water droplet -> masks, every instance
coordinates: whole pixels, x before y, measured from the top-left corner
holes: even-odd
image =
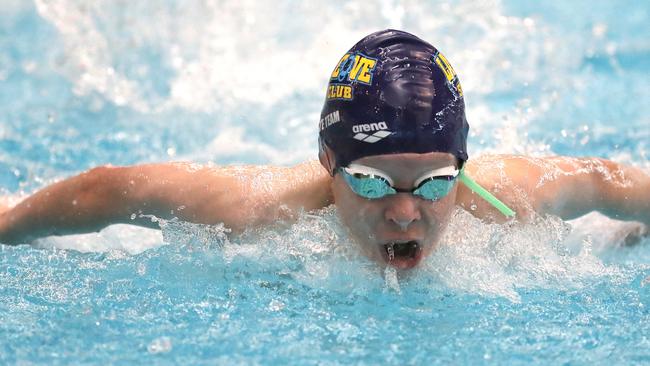
[[[393,267],[388,265],[385,269],[384,274],[385,278],[385,284],[388,289],[391,289],[397,292],[397,293],[401,293],[401,290],[397,276],[397,270]]]
[[[135,220],[137,216],[136,215],[135,213],[132,213],[130,217],[131,220]]]
[[[163,336],[152,341],[147,347],[148,352],[152,354],[162,353],[166,353],[172,350],[172,343],[170,338]]]
[[[477,209],[477,205],[476,204],[472,204],[470,207],[470,210],[475,211]]]
[[[286,305],[282,302],[276,299],[272,299],[268,306],[268,308],[269,310],[275,312],[282,310],[285,306]]]

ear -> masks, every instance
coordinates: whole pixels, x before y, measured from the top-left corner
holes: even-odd
[[[319,160],[321,164],[331,176],[334,176],[335,160],[333,153],[329,147],[325,145],[325,143],[319,138]]]
[[[462,170],[463,169],[466,162],[466,161],[455,158],[456,162],[456,166],[458,167],[458,170]]]

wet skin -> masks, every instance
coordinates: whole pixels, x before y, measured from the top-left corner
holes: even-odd
[[[355,194],[338,173],[332,182],[332,191],[339,215],[343,223],[347,226],[351,236],[360,247],[364,254],[382,265],[390,265],[400,269],[414,268],[424,258],[432,252],[448,224],[455,205],[458,182],[448,195],[434,202],[406,193],[399,193],[378,199],[366,199]],[[369,156],[353,162],[383,171],[393,179],[396,188],[412,189],[415,181],[431,170],[457,164],[452,154],[444,153],[410,154],[401,154]],[[387,246],[409,242],[412,247],[413,241],[417,242],[417,250],[396,251],[393,260],[389,258]]]

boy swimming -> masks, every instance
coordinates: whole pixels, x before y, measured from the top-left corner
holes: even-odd
[[[44,188],[0,215],[0,242],[7,244],[26,243],[39,237],[97,231],[112,223],[130,223],[151,227],[158,225],[142,214],[206,224],[223,223],[235,232],[293,217],[302,210],[309,211],[333,204],[351,236],[365,255],[381,264],[403,269],[414,267],[432,252],[449,222],[454,208],[460,206],[481,219],[499,222],[511,220],[526,221],[537,215],[552,214],[568,220],[596,210],[616,219],[640,221],[650,225],[650,177],[639,169],[596,158],[492,156],[469,160],[466,143],[469,127],[466,119],[463,92],[458,78],[447,59],[430,44],[406,32],[387,30],[367,35],[342,56],[331,75],[319,124],[319,160],[290,167],[254,166],[223,167],[199,166],[187,163],[148,164],[126,167],[100,167]]]

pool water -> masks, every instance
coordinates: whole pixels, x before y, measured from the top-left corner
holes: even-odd
[[[541,3],[506,1],[401,2],[385,0],[372,5],[359,1],[268,2],[236,1],[92,2],[69,0],[3,1],[0,14],[0,193],[14,201],[47,184],[97,165],[182,160],[223,164],[291,164],[316,157],[317,124],[328,75],[341,54],[366,33],[389,27],[406,29],[432,42],[451,60],[463,83],[471,129],[470,156],[491,153],[594,155],[637,166],[649,173],[650,91],[647,75],[650,70],[650,5],[641,1],[548,1]],[[549,216],[524,226],[489,225],[458,209],[439,249],[416,270],[405,274],[381,270],[358,253],[332,207],[299,216],[298,222],[229,237],[227,228],[160,220],[161,231],[116,224],[96,234],[39,239],[33,246],[0,247],[0,364],[537,364],[650,364],[650,239],[633,246],[622,246],[624,235],[635,225],[611,220],[596,214],[568,222]]]

